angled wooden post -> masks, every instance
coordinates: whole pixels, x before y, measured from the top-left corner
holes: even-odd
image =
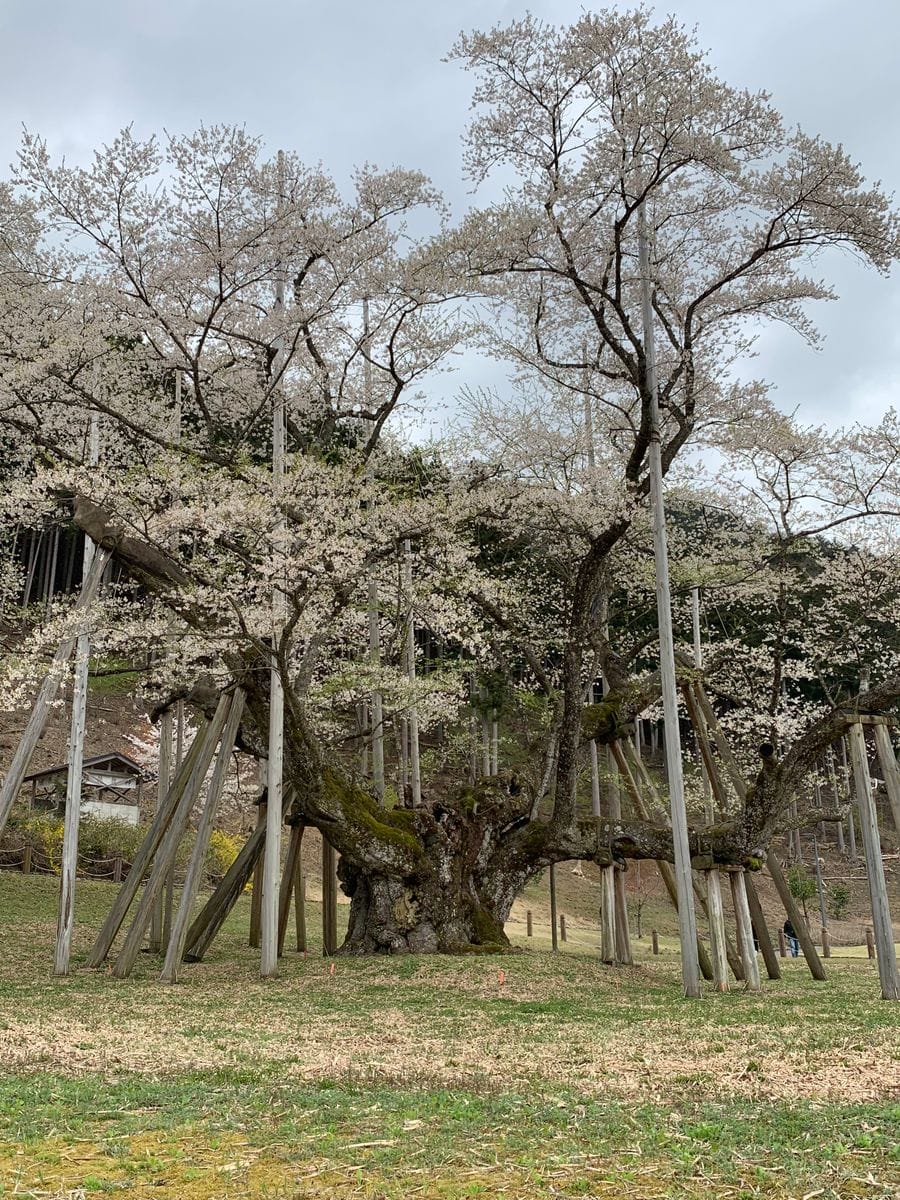
[[[629,765],[628,756],[639,771],[644,771],[643,763],[637,756],[629,738],[622,741],[614,741],[611,745],[611,750],[622,778],[630,795],[638,817],[643,820],[650,820],[650,811],[646,804]],[[656,864],[664,883],[671,902],[676,911],[678,903],[676,882],[672,864],[658,859]],[[710,957],[705,945],[698,933],[697,938],[697,956],[700,971],[705,979],[713,980],[713,969]],[[666,820],[666,814],[660,805],[654,805],[658,819]],[[698,898],[705,911],[706,897],[698,894]]]
[[[87,961],[87,967],[98,968],[104,961],[135,897],[145,874],[153,859],[173,818],[174,814],[191,777],[203,740],[199,733],[188,751],[180,769],[176,774],[163,804],[157,812],[136,854],[131,867],[96,939]]]
[[[171,709],[167,709],[160,718],[160,739],[158,759],[158,769],[156,811],[162,806],[171,784],[172,770],[173,735],[173,717]],[[151,920],[149,943],[151,951],[160,952],[163,947],[164,913],[163,908],[164,897],[160,895],[155,904]]]
[[[265,842],[265,824],[255,826],[231,866],[189,928],[186,939],[183,959],[187,962],[200,962],[204,955],[246,887],[257,863],[261,858]]]
[[[703,872],[706,878],[712,967],[714,987],[717,992],[725,992],[729,991],[728,966],[725,944],[725,926],[724,911],[721,890],[720,873],[717,869]]]
[[[614,866],[601,869],[601,961],[608,965],[613,965],[616,961],[615,912]]]
[[[174,866],[177,850],[186,830],[191,810],[200,792],[225,726],[232,703],[232,696],[222,696],[213,718],[197,738],[202,743],[195,764],[161,842],[142,896],[113,968],[113,973],[120,978],[127,977],[132,970],[151,920],[155,899],[163,888]]]
[[[781,978],[781,972],[767,925],[753,877],[750,872],[744,872],[745,885],[752,923],[763,956],[769,980],[776,980]]]
[[[874,727],[877,751],[885,783],[891,812],[896,832],[900,835],[900,769],[896,758],[887,724],[879,722]]]
[[[56,650],[41,684],[30,715],[0,789],[0,834],[4,829],[12,806],[17,796],[32,755],[46,723],[49,712],[74,649],[76,640],[74,636],[64,640]],[[95,600],[110,553],[104,549],[98,549],[94,555],[90,568],[72,613],[80,616]]]
[[[298,866],[301,857],[302,841],[305,826],[302,819],[294,817],[288,820],[291,831],[282,877],[281,890],[279,900],[278,951],[279,957],[283,955],[287,928],[291,912],[291,902],[297,882]]]
[[[263,860],[261,855],[256,861],[253,872],[251,899],[248,945],[252,948],[260,948],[260,941],[262,898]],[[264,789],[257,799],[257,826],[265,829],[267,822],[267,790]]]
[[[889,907],[877,815],[872,795],[863,725],[854,722],[849,731],[850,751],[868,879],[879,974],[883,999],[900,1001],[900,976],[898,972],[891,915]]]
[[[827,976],[810,935],[801,911],[796,904],[777,858],[773,852],[769,851],[766,858],[766,866],[778,892],[782,904],[794,930],[812,976],[816,980],[823,982],[827,980]]]
[[[752,925],[745,884],[745,874],[743,869],[729,871],[730,881],[738,934],[738,943],[744,968],[747,990],[758,991],[762,988],[757,957],[754,947]]]
[[[195,900],[201,885],[210,838],[222,793],[244,706],[244,694],[239,689],[232,699],[202,814],[199,823],[178,909],[173,922],[161,978],[168,983],[178,982],[189,923]]]
[[[75,670],[68,751],[68,765],[63,840],[60,873],[60,886],[57,931],[54,962],[54,975],[68,974],[74,926],[74,902],[82,792],[83,767],[90,657],[90,636],[83,628],[77,635],[75,653]],[[99,413],[93,412],[90,419],[88,462],[94,468],[99,460]],[[92,540],[85,535],[83,555],[83,578],[89,578],[96,548]],[[54,555],[58,546],[58,528],[55,532]]]

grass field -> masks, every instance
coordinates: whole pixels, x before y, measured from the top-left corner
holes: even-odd
[[[130,981],[80,969],[62,981],[51,977],[56,880],[0,874],[0,1196],[175,1198],[436,1197],[841,1197],[900,1196],[900,1011],[880,1000],[873,964],[853,956],[831,961],[829,984],[813,984],[801,961],[787,960],[784,979],[757,996],[738,991],[689,1004],[681,998],[675,950],[654,961],[642,942],[634,969],[605,969],[590,953],[595,933],[578,923],[563,954],[532,948],[516,956],[334,961],[288,953],[277,981],[259,981],[257,953],[246,947],[248,905],[242,903],[205,963],[190,968],[175,989],[157,982],[158,962],[146,955]],[[77,953],[83,956],[114,892],[110,885],[79,883]],[[317,926],[317,906],[309,905],[310,932]]]

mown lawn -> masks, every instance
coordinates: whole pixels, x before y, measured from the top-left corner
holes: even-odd
[[[605,969],[590,955],[587,935],[574,953],[443,959],[348,960],[286,954],[278,981],[260,981],[257,954],[246,947],[247,904],[235,914],[206,962],[190,968],[177,988],[158,983],[158,962],[144,955],[134,978],[124,981],[81,969],[62,981],[50,976],[56,881],[5,873],[0,880],[0,1196],[63,1197],[117,1194],[132,1198],[367,1197],[832,1197],[900,1196],[900,1012],[878,999],[877,975],[866,960],[834,960],[828,985],[814,984],[796,960],[760,997],[737,991],[691,1004],[681,999],[675,955],[624,970]],[[78,954],[83,956],[114,892],[110,885],[78,885]],[[319,915],[310,904],[310,933]]]

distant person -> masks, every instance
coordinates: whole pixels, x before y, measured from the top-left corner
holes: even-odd
[[[799,954],[799,942],[793,925],[789,918],[784,923],[783,930],[788,943],[791,955],[796,958]]]

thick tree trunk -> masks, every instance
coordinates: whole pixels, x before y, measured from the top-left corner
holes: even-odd
[[[473,879],[455,881],[456,886],[447,886],[435,875],[399,880],[354,869],[342,859],[338,867],[342,889],[352,897],[347,935],[339,952],[344,954],[502,952],[510,945],[503,928],[513,900],[505,892],[478,887]]]

